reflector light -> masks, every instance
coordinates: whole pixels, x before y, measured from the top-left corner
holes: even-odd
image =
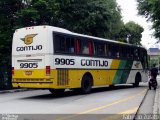
[[[12,75],[14,75],[14,67],[12,67]]]
[[[50,76],[51,71],[50,66],[46,66],[46,76]]]

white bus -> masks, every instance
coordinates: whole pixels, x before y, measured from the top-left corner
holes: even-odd
[[[18,29],[16,30],[13,37],[12,54],[12,84],[14,88],[30,88],[49,89],[51,93],[56,93],[64,92],[65,89],[78,89],[85,93],[89,93],[94,86],[99,86],[131,83],[135,86],[139,86],[139,82],[143,82],[147,81],[147,69],[148,67],[147,52],[144,48],[128,44],[96,37],[85,35],[75,33],[61,28],[49,26],[34,26]]]

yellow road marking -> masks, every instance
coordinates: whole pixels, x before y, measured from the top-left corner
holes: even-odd
[[[103,109],[114,105],[119,103],[127,101],[136,97],[144,93],[146,90],[145,90],[140,93],[126,98],[121,99],[112,103],[102,106],[88,110],[80,113],[78,114],[85,114],[89,113]]]
[[[133,107],[135,108],[132,108],[128,110],[118,113],[115,115],[111,115],[106,117],[100,120],[116,120],[124,118],[123,117],[123,115],[127,115],[136,113],[136,112],[138,109],[138,107]]]
[[[119,100],[106,105],[94,108],[83,112],[81,112],[75,115],[66,116],[66,117],[59,118],[56,120],[64,120],[73,118],[81,115],[89,113],[103,109],[117,104],[130,100],[136,97],[145,93],[147,89],[146,89],[141,92],[132,96],[124,98]],[[127,113],[128,112],[132,112],[136,110],[136,108],[133,109],[135,110],[130,111],[132,110],[128,111],[123,111]]]
[[[131,114],[136,113],[136,112],[138,109],[138,107],[133,107],[135,108],[129,109],[129,110],[118,113],[119,114]]]

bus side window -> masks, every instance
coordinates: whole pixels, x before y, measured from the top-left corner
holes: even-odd
[[[56,34],[54,37],[54,43],[55,51],[56,53],[61,52],[65,52],[66,46],[66,41],[64,36]]]
[[[95,49],[96,45],[94,41],[92,41],[93,48],[92,52],[93,50],[93,55],[97,56],[96,55],[96,49],[95,51],[96,47]]]
[[[116,47],[116,51],[115,55],[116,53],[116,58],[119,58],[120,56],[120,48],[118,44]]]
[[[100,56],[104,56],[105,54],[105,47],[104,43],[100,43],[99,48],[99,54]]]
[[[142,63],[143,68],[145,68],[145,56],[143,55],[145,55],[144,51],[140,50],[140,60]]]
[[[137,49],[134,49],[134,57],[136,60],[137,56]]]
[[[93,41],[91,39],[89,42],[89,52],[90,56],[93,56]]]
[[[111,45],[109,43],[108,45],[108,56],[111,57],[112,55]]]
[[[138,49],[138,60],[140,60],[140,49]]]
[[[139,60],[140,54],[139,55],[139,50],[136,48],[134,51],[134,56],[136,60]]]
[[[105,56],[105,44],[100,42],[96,42],[94,43],[95,45],[95,52],[97,56]]]
[[[67,36],[66,41],[67,45],[66,43],[67,47],[66,45],[67,51],[65,52],[70,53],[72,53],[70,54],[75,53],[75,45],[74,38],[70,37],[68,37]]]
[[[119,58],[119,46],[115,44],[113,44],[112,43],[111,48],[110,50],[112,55],[110,56],[114,58]]]
[[[122,46],[121,51],[121,56],[123,59],[127,59],[127,48],[124,46]]]
[[[129,46],[127,53],[127,58],[133,60],[134,56],[133,58],[134,53],[134,49],[130,47]]]
[[[126,53],[126,59],[129,59],[130,57],[130,49],[127,45],[127,47],[125,47]]]
[[[104,47],[105,56],[108,56],[108,44],[105,44]]]
[[[65,35],[59,34],[55,34],[54,39],[54,44],[55,52],[58,53],[71,54],[75,53],[75,41],[73,37]]]
[[[134,57],[134,49],[132,47],[130,50],[130,57],[133,61]]]
[[[81,46],[80,41],[77,37],[76,40],[76,54],[80,54],[80,53],[81,49],[80,51]]]
[[[81,41],[81,53],[85,55],[89,55],[89,44],[88,40],[84,39],[82,40]]]
[[[119,49],[119,57],[122,58],[122,46],[120,44]]]

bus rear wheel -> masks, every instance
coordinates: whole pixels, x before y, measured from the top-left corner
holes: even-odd
[[[139,73],[137,73],[135,79],[135,83],[133,83],[133,87],[138,87],[139,85],[140,80],[141,82],[141,74]]]
[[[60,95],[64,93],[65,89],[49,89],[50,92],[55,95]]]
[[[92,87],[93,83],[92,78],[88,75],[86,75],[82,78],[81,87],[80,89],[83,94],[87,94],[91,92]]]

